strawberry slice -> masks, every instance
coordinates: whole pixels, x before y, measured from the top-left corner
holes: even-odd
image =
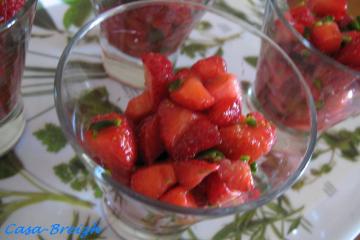
[[[210,107],[214,104],[214,97],[212,97],[202,83],[197,77],[189,77],[184,80],[178,79],[174,81],[169,85],[170,97],[174,102],[180,105],[189,109],[197,111],[201,111],[206,109]]]
[[[351,67],[355,69],[359,69],[360,67],[360,32],[351,32],[346,34],[351,37],[350,41],[344,46],[337,56],[337,60],[342,63]]]
[[[250,167],[248,163],[242,160],[232,161],[225,159],[224,159],[220,162],[220,166],[218,172],[220,177],[225,183],[230,190],[235,191],[247,192],[252,190],[253,188],[254,190],[254,183]]]
[[[158,114],[160,122],[160,132],[161,138],[167,150],[170,151],[174,146],[178,139],[193,121],[197,119],[199,115],[186,109],[176,105],[168,100],[164,100],[160,105],[158,110]]]
[[[328,20],[318,21],[314,26],[312,30],[311,37],[311,42],[321,51],[325,53],[330,54],[335,52],[340,49],[341,44],[342,40],[342,35],[340,30],[337,24],[330,18]]]
[[[239,99],[237,98],[226,98],[219,101],[209,110],[208,115],[211,122],[219,126],[225,126],[233,124],[239,121],[241,116],[241,103]]]
[[[226,127],[220,128],[220,131],[222,142],[219,146],[219,150],[223,152],[225,156],[233,160],[238,160],[245,157],[249,159],[250,164],[257,160],[260,156],[267,154],[271,149],[275,141],[275,127],[269,122],[259,113],[251,113],[238,124],[236,124]]]
[[[156,53],[147,53],[142,56],[142,60],[144,65],[145,77],[145,86],[149,94],[150,98],[150,102],[153,110],[155,111],[157,107],[162,99],[166,98],[167,94],[167,88],[170,81],[173,80],[173,67],[171,62],[164,56],[160,54]]]
[[[195,63],[191,68],[192,71],[201,78],[201,79],[205,84],[208,80],[219,77],[227,72],[227,69],[226,64],[223,58],[219,56],[213,56],[211,57],[202,59]]]
[[[137,156],[136,142],[134,132],[128,120],[124,116],[117,113],[111,113],[95,116],[92,120],[89,129],[84,132],[83,146],[94,158],[99,159],[99,164],[103,164],[105,168],[109,169],[112,172],[122,172],[131,170],[135,163]]]
[[[300,24],[301,24],[306,27],[310,27],[315,23],[315,19],[311,11],[307,6],[303,5],[292,8],[290,11],[290,13],[295,21]]]
[[[181,207],[196,208],[197,206],[194,196],[185,188],[181,186],[172,189],[160,197],[160,201],[162,201],[171,204],[181,206]]]
[[[347,0],[308,0],[308,4],[313,13],[318,16],[323,17],[328,16],[332,16],[336,18],[337,20],[342,18],[343,16],[347,14]]]
[[[138,141],[140,153],[144,161],[149,165],[153,164],[156,159],[163,153],[164,149],[160,136],[159,124],[159,120],[157,115],[153,115],[146,118],[141,124],[139,128]]]
[[[190,125],[178,139],[175,144],[170,150],[170,154],[174,160],[178,160],[189,159],[194,158],[196,154],[200,152],[208,149],[220,144],[221,140],[219,131],[217,126],[213,124],[205,117],[200,117],[195,121],[190,124]]]
[[[139,169],[132,175],[130,184],[132,189],[137,192],[144,195],[152,198],[157,199],[163,194],[172,186],[177,182],[174,170],[172,164],[168,163],[153,165],[143,168]]]
[[[150,96],[148,91],[144,91],[142,94],[136,97],[131,99],[128,103],[127,107],[125,111],[125,115],[130,119],[136,123],[151,113],[152,109],[152,105],[150,103]]]
[[[215,98],[215,102],[217,102],[223,99],[228,98],[236,98],[240,100],[241,102],[241,91],[239,83],[235,75],[226,73],[219,76],[219,77],[215,78],[208,82],[205,86],[208,90],[211,95]]]
[[[188,189],[192,189],[198,185],[203,179],[211,173],[215,171],[219,168],[219,164],[210,163],[205,161],[197,160],[188,160],[184,161],[179,161],[174,163],[174,167],[175,173],[179,183],[185,188]]]
[[[240,192],[232,191],[229,188],[226,184],[221,178],[218,172],[215,172],[206,178],[206,191],[208,202],[211,205],[220,206],[225,204],[233,200],[241,194]]]

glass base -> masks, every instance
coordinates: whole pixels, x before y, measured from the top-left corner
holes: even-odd
[[[183,232],[179,232],[174,234],[168,235],[158,235],[145,231],[140,230],[142,229],[136,229],[130,226],[125,222],[118,218],[113,212],[107,205],[105,199],[102,203],[102,207],[104,216],[111,229],[117,234],[120,239],[127,240],[176,240],[181,239],[181,236]]]
[[[23,105],[19,103],[16,107],[2,123],[0,123],[0,156],[10,150],[17,142],[21,136],[24,130],[25,126],[25,120],[23,112]]]

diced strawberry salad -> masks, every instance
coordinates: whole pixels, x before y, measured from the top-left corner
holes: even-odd
[[[335,59],[341,63],[350,67],[356,70],[360,70],[360,16],[354,18],[348,15],[347,10],[347,0],[305,0],[298,3],[299,1],[289,0],[290,10],[285,13],[285,17],[288,21],[302,36],[306,38],[319,50]]]
[[[142,57],[145,70],[145,89],[142,94],[130,100],[124,114],[112,113],[97,116],[92,119],[89,127],[85,130],[83,144],[88,153],[100,164],[111,172],[112,177],[128,185],[136,192],[161,201],[185,207],[222,206],[243,198],[245,192],[249,196],[255,196],[258,190],[254,186],[253,173],[256,169],[256,160],[269,152],[275,141],[275,127],[258,112],[244,114],[241,110],[241,92],[236,77],[227,71],[225,62],[219,55],[200,60],[191,67],[179,70],[174,74],[172,63],[165,57],[159,54],[149,53]]]

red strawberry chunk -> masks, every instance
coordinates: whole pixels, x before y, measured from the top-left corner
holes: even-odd
[[[228,98],[236,98],[240,100],[241,102],[241,91],[239,83],[235,75],[226,73],[208,82],[205,86],[208,90],[211,95],[215,98],[215,102],[217,102],[223,99]]]
[[[152,115],[145,119],[141,124],[139,128],[138,141],[140,153],[144,161],[149,165],[153,164],[154,162],[163,152],[165,150],[160,137],[159,120],[157,115]]]
[[[232,161],[225,159],[224,159],[220,162],[220,166],[218,171],[219,173],[220,178],[225,182],[227,186],[230,190],[235,191],[247,192],[253,189],[254,187],[254,183],[251,171],[249,164],[245,162],[240,160]]]
[[[174,80],[180,79],[178,80],[184,80],[191,77],[198,77],[194,71],[193,71],[189,68],[183,68],[176,72],[176,73],[174,77]]]
[[[205,117],[200,117],[195,121],[190,124],[190,125],[179,138],[176,142],[174,146],[170,149],[170,153],[173,159],[176,160],[190,159],[195,157],[196,154],[200,152],[208,149],[220,144],[221,140],[219,131],[217,126],[213,124]]]
[[[160,132],[161,138],[167,150],[169,151],[172,149],[179,138],[192,122],[196,120],[200,116],[186,109],[176,105],[168,100],[164,100],[160,105],[158,110],[158,114],[160,122]]]
[[[163,194],[172,186],[177,183],[174,170],[172,164],[168,163],[164,164],[153,165],[143,168],[139,169],[132,175],[131,180],[131,188],[135,191],[146,196],[157,199]]]
[[[179,161],[174,163],[174,167],[175,173],[179,183],[185,188],[188,189],[192,189],[198,185],[203,179],[211,173],[215,171],[219,168],[219,165],[214,163],[210,163],[205,161],[197,160],[187,160],[185,161]]]
[[[330,54],[336,52],[340,48],[342,40],[342,35],[338,26],[335,22],[326,22],[320,25],[315,25],[312,30],[311,38],[311,42],[322,52]]]
[[[233,200],[238,197],[241,193],[240,192],[232,191],[229,188],[226,184],[221,178],[218,172],[215,172],[210,175],[206,180],[207,188],[206,186],[208,203],[211,205],[223,205]]]
[[[177,205],[183,207],[196,208],[197,206],[196,202],[193,195],[185,188],[181,186],[179,186],[170,190],[166,193],[160,197],[160,201],[162,201],[170,204]]]
[[[17,12],[24,6],[25,2],[25,0],[4,0],[0,1],[0,24],[1,24],[13,17],[14,17]]]
[[[226,98],[219,101],[209,110],[208,115],[211,122],[219,126],[226,126],[232,124],[233,124],[239,121],[241,116],[241,103],[239,99],[237,98]]]
[[[192,110],[199,111],[205,110],[213,105],[215,100],[214,99],[203,85],[201,81],[196,77],[190,77],[184,80],[176,80],[170,84],[170,97],[173,101],[182,106]]]
[[[304,6],[299,6],[291,9],[290,12],[293,18],[294,18],[296,22],[303,25],[303,26],[310,27],[315,23],[315,19],[312,13],[309,8],[303,5]]]
[[[152,109],[152,105],[150,103],[150,97],[149,92],[145,91],[142,94],[136,97],[131,99],[128,103],[127,107],[125,111],[125,114],[127,117],[135,122],[139,121],[151,113]]]
[[[135,163],[137,156],[135,134],[128,120],[122,115],[115,113],[108,113],[110,114],[98,115],[91,120],[90,130],[85,131],[84,136],[83,145],[93,157],[99,159],[99,163],[105,165],[103,166],[113,172],[122,172],[131,170]]]
[[[329,16],[333,16],[337,19],[341,19],[347,12],[347,0],[308,0],[308,4],[313,13],[321,17]]]
[[[211,79],[219,77],[224,74],[226,73],[227,69],[226,64],[223,58],[219,56],[213,56],[208,58],[202,59],[195,63],[191,68],[192,71],[199,76],[204,83]]]
[[[219,150],[223,152],[225,156],[233,160],[239,160],[243,156],[247,156],[250,158],[249,163],[256,161],[260,157],[268,153],[273,145],[275,141],[275,127],[269,122],[259,113],[248,114],[248,117],[244,118],[241,123],[232,125],[227,127],[220,128],[220,131],[222,142],[219,146]]]
[[[351,41],[345,45],[345,46],[339,53],[337,57],[337,60],[342,63],[351,67],[359,69],[360,67],[360,33],[354,34],[356,33],[349,33],[348,35],[352,36],[351,37]]]
[[[166,98],[167,94],[167,88],[170,81],[173,80],[173,67],[171,62],[164,56],[160,54],[156,53],[149,53],[142,56],[144,66],[145,74],[145,85],[150,97],[150,102],[154,111],[157,107],[162,99]]]

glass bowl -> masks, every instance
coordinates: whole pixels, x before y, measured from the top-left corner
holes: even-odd
[[[285,14],[289,8],[287,0],[267,0],[263,29],[263,32],[271,38],[275,42],[289,55],[301,72],[311,91],[317,108],[318,126],[318,130],[324,131],[335,124],[360,113],[360,72],[346,66],[338,62],[334,59],[324,54],[317,49],[291,26],[286,19]],[[287,81],[285,76],[282,81]]]
[[[105,217],[121,238],[130,239],[177,239],[183,231],[193,224],[203,220],[247,211],[263,205],[280,195],[294,183],[304,171],[310,160],[316,140],[317,132],[315,107],[310,91],[298,70],[285,53],[266,36],[246,23],[230,15],[210,7],[189,1],[181,2],[155,0],[153,1],[139,1],[119,6],[103,13],[87,24],[75,35],[64,51],[57,68],[55,83],[55,97],[57,113],[63,130],[76,152],[93,175],[104,193],[104,205]],[[123,75],[112,79],[103,68],[103,49],[101,43],[101,25],[112,17],[149,6],[153,8],[175,5],[191,11],[192,28],[186,35],[175,58],[175,67],[178,68],[191,65],[198,59],[216,54],[222,54],[228,66],[228,71],[236,75],[239,83],[244,89],[244,94],[249,93],[243,100],[243,112],[260,111],[277,126],[277,139],[271,152],[258,161],[258,171],[254,177],[259,196],[244,193],[243,198],[221,207],[187,208],[167,204],[144,196],[133,191],[127,186],[116,180],[120,178],[113,173],[112,176],[87,153],[82,143],[82,130],[91,115],[116,111],[124,111],[129,100],[142,91],[128,84],[131,79],[124,79]],[[278,116],[274,117],[255,97],[251,90],[254,82],[259,80],[266,68],[262,68],[262,74],[257,74],[255,57],[265,48],[270,48],[277,53],[283,64],[277,67],[279,71],[285,67],[299,90],[292,98],[303,102],[303,108],[307,109],[308,129],[300,129],[287,126]],[[132,71],[131,67],[126,69],[118,58],[120,72]],[[118,31],[137,31],[118,25]]]

